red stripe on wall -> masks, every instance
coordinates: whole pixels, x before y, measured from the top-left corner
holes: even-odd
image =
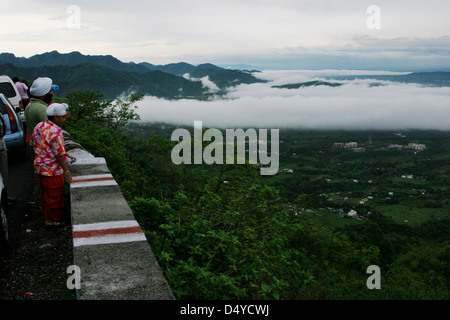
[[[87,182],[105,181],[115,180],[114,179],[113,177],[103,177],[101,178],[93,178],[83,179],[75,180],[76,178],[74,179],[74,183]]]
[[[73,238],[80,238],[99,237],[109,235],[121,235],[125,234],[142,233],[142,229],[138,226],[134,227],[117,228],[107,229],[96,230],[80,231],[74,231],[73,234]]]

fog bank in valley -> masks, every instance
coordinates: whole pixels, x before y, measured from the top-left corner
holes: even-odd
[[[374,80],[327,80],[322,77],[338,74],[349,74],[351,71],[341,71],[324,70],[320,71],[266,71],[255,75],[270,82],[262,84],[241,85],[231,89],[226,96],[208,101],[201,101],[184,99],[173,101],[146,96],[137,106],[142,121],[161,122],[190,126],[196,121],[202,121],[204,127],[231,128],[241,127],[323,129],[427,129],[450,130],[450,87],[428,87],[417,84],[411,84]],[[304,82],[318,80],[343,83],[337,87],[324,86],[306,87],[295,89],[272,88],[276,85]],[[359,74],[369,74],[361,70]]]

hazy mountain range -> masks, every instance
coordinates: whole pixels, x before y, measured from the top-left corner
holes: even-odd
[[[440,71],[436,71],[434,72],[422,72],[394,75],[366,75],[340,76],[336,75],[332,76],[327,76],[324,78],[331,80],[377,80],[379,81],[370,83],[369,86],[383,86],[388,84],[386,83],[401,83],[416,84],[431,87],[450,87],[450,72]],[[344,82],[334,82],[314,80],[310,81],[297,83],[290,83],[282,85],[273,85],[272,88],[287,89],[296,89],[315,86],[320,86],[337,87],[343,85]]]
[[[428,86],[443,87],[450,87],[450,71],[435,71],[433,72],[415,72],[407,74],[393,75],[370,75],[338,76],[331,76],[326,78],[337,80],[346,80],[371,79],[376,80],[396,82],[407,83],[414,83]]]
[[[25,79],[30,82],[41,76],[50,77],[60,88],[58,95],[63,96],[70,91],[77,90],[83,91],[88,89],[101,92],[107,98],[114,98],[123,93],[132,92],[166,98],[193,97],[200,97],[212,93],[211,89],[214,89],[213,93],[218,94],[225,92],[226,88],[244,83],[248,84],[266,81],[256,78],[248,71],[226,69],[207,63],[196,66],[183,62],[164,65],[153,65],[149,63],[125,63],[112,56],[96,56],[84,55],[78,52],[73,52],[66,54],[62,54],[56,51],[36,55],[29,58],[17,57],[11,53],[0,53],[0,73]]]
[[[59,85],[60,89],[57,95],[62,96],[71,91],[77,90],[81,91],[90,90],[97,91],[103,94],[105,98],[114,98],[122,94],[131,92],[168,99],[179,98],[190,98],[203,99],[213,94],[218,95],[227,93],[229,88],[240,84],[264,83],[270,81],[257,78],[253,74],[259,70],[244,70],[223,68],[209,63],[201,64],[196,66],[183,62],[160,65],[154,65],[147,62],[137,63],[131,62],[125,63],[110,55],[102,56],[84,55],[78,52],[63,54],[53,51],[26,58],[18,57],[11,53],[0,53],[0,74],[5,74],[11,77],[17,76],[30,82],[38,77],[47,76],[53,79],[54,83]],[[450,86],[450,71],[438,71],[436,72],[419,72],[406,74],[386,75],[339,75],[319,77],[330,81],[314,79],[306,82],[296,83],[288,82],[272,87],[282,89],[296,89],[313,86],[329,86],[333,87],[342,85],[342,80],[374,79],[381,83],[372,83],[371,86],[384,85],[382,81],[388,81],[410,83],[417,83],[428,86]]]

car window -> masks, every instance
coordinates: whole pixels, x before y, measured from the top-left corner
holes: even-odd
[[[0,93],[2,93],[8,98],[14,97],[16,96],[16,92],[11,83],[7,82],[2,82],[4,83],[0,83]]]

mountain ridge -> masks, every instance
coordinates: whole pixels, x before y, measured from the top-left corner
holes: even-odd
[[[17,57],[11,53],[0,53],[0,64],[9,63],[16,66],[23,67],[30,67],[53,66],[61,65],[66,66],[73,66],[85,63],[92,63],[107,67],[120,71],[145,72],[149,70],[143,66],[124,63],[110,55],[84,55],[77,51],[69,52],[71,53],[62,54],[55,50],[53,51],[34,55],[29,58]]]
[[[415,84],[434,87],[450,87],[450,71],[430,71],[426,72],[413,72],[402,75],[343,75],[325,76],[324,78],[328,80],[377,80],[380,82],[370,83],[369,86],[381,86],[386,85],[381,81]],[[334,82],[318,80],[311,80],[311,81],[296,83],[290,83],[279,85],[273,85],[272,88],[283,89],[297,89],[307,87],[324,86],[337,87],[345,84],[341,82]]]
[[[50,77],[54,83],[59,85],[59,89],[56,94],[59,96],[63,96],[71,91],[82,91],[91,90],[99,92],[103,94],[105,98],[113,99],[125,93],[134,93],[154,96],[168,99],[202,95],[206,93],[200,81],[192,81],[156,70],[143,73],[118,71],[102,66],[90,63],[85,63],[73,66],[44,66],[32,68],[28,68],[18,67],[11,64],[4,64],[0,65],[0,70],[11,77],[20,75],[22,78],[32,81],[38,77]]]
[[[174,63],[163,65],[156,65],[146,62],[137,63],[133,62],[125,63],[110,55],[84,55],[77,51],[66,53],[60,53],[56,50],[36,55],[27,58],[17,57],[12,53],[0,53],[0,70],[13,69],[11,66],[22,68],[20,71],[25,73],[22,77],[32,81],[32,79],[25,77],[26,74],[34,74],[34,71],[27,72],[25,69],[67,67],[75,67],[88,64],[92,66],[96,65],[113,70],[117,72],[134,73],[141,76],[134,77],[138,83],[133,83],[133,87],[141,87],[147,82],[141,78],[148,78],[148,72],[158,71],[182,78],[187,81],[191,81],[195,82],[205,77],[216,84],[220,90],[218,94],[225,92],[226,88],[243,83],[247,84],[261,82],[267,82],[253,76],[251,73],[238,70],[225,69],[214,65],[210,63],[201,64],[197,66],[184,62]],[[105,70],[96,68],[95,71],[98,77],[112,77],[113,75],[120,78],[120,74],[115,74]],[[170,78],[174,83],[178,83],[182,80],[165,76],[166,87]],[[110,97],[113,95],[109,87],[101,91],[107,91],[106,95]],[[151,90],[139,90],[143,92],[153,92],[157,89],[153,87]],[[170,97],[175,97],[180,94],[173,91]],[[202,94],[207,94],[209,90],[205,87]],[[54,78],[55,82],[62,82],[58,78]],[[72,72],[79,73],[75,69],[71,69]],[[131,75],[127,74],[126,78],[130,79]],[[124,90],[121,92],[114,93],[119,96]],[[7,69],[5,65],[11,65]],[[78,83],[71,87],[78,86]],[[54,68],[51,72],[55,73]],[[185,77],[188,73],[189,77]],[[70,69],[63,69],[67,71]]]
[[[330,80],[358,80],[369,79],[385,81],[389,81],[401,83],[415,83],[432,86],[440,86],[445,87],[450,86],[450,71],[428,71],[424,72],[412,72],[407,74],[401,75],[350,75],[334,76],[330,76],[324,77]]]

